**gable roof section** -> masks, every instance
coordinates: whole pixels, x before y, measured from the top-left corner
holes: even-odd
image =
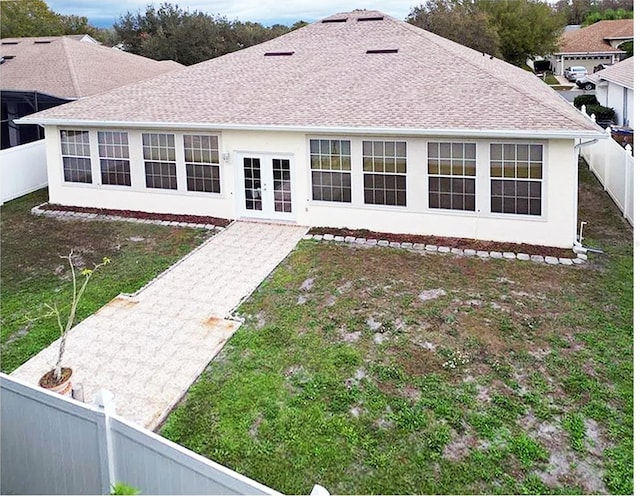
[[[7,91],[33,91],[67,99],[75,99],[97,94],[118,87],[182,68],[182,65],[172,61],[161,62],[91,43],[84,42],[67,36],[59,37],[7,38],[1,39],[0,52],[1,57],[8,57],[0,67],[0,89]]]
[[[356,11],[335,15],[261,44],[145,81],[117,89],[98,96],[45,111],[23,119],[23,123],[130,126],[143,127],[304,130],[308,132],[344,132],[433,134],[508,135],[542,133],[567,136],[600,134],[601,130],[532,74],[511,65],[375,11]]]
[[[570,53],[623,53],[623,51],[613,47],[607,40],[633,39],[633,19],[624,19],[622,20],[603,20],[586,27],[576,30],[566,32],[562,35],[560,43],[559,54]]]
[[[633,56],[632,57],[619,62],[608,68],[595,73],[592,77],[598,80],[603,80],[608,81],[633,90],[634,68]]]

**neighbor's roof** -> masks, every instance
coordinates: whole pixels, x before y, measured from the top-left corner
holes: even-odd
[[[607,40],[633,39],[633,19],[623,19],[621,20],[603,20],[583,28],[576,30],[565,32],[562,36],[560,42],[560,47],[558,53],[617,53],[622,51],[613,47]]]
[[[5,57],[5,61],[0,66],[0,89],[6,91],[33,91],[67,99],[75,99],[97,94],[121,86],[182,68],[182,65],[175,62],[161,62],[91,43],[84,42],[67,36],[58,37],[2,38],[0,48],[0,56]]]
[[[615,64],[608,68],[594,73],[592,77],[598,80],[605,80],[633,90],[633,80],[634,66],[633,57],[631,57]]]
[[[384,132],[492,135],[528,134],[565,136],[601,134],[601,130],[531,73],[375,11],[356,11],[335,15],[261,44],[91,98],[50,109],[22,119],[22,123],[95,125],[178,128],[303,130],[309,132]],[[397,53],[366,53],[372,51],[397,50]]]

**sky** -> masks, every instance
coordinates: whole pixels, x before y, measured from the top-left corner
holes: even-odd
[[[412,7],[421,4],[423,0],[209,0],[166,0],[170,3],[176,4],[182,9],[192,12],[198,10],[206,13],[223,15],[231,21],[235,20],[259,22],[266,26],[277,23],[289,25],[299,20],[310,22],[318,20],[332,14],[362,8],[373,10],[379,10],[399,19],[405,19]],[[128,11],[134,13],[146,10],[147,4],[153,4],[157,7],[165,0],[108,0],[104,1],[88,0],[45,0],[51,10],[60,14],[86,16],[91,24],[98,27],[111,27],[121,15]]]

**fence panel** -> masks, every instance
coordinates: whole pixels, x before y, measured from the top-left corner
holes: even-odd
[[[633,225],[633,157],[612,138],[610,137],[579,149],[581,154],[588,164],[590,169],[598,179],[626,219]]]
[[[0,151],[0,204],[47,186],[48,182],[46,161],[45,140],[40,140]]]
[[[139,488],[143,488],[146,494],[264,494],[280,494],[273,490],[194,453],[151,432],[144,431],[119,419],[111,419],[111,428],[114,450],[117,454],[114,469],[115,479]]]
[[[5,494],[108,494],[114,482],[122,482],[137,488],[144,494],[255,494],[276,495],[280,493],[142,428],[106,413],[102,409],[53,394],[17,380],[4,374],[0,374],[0,388],[2,399],[0,406],[0,466],[1,472],[0,493]]]
[[[104,494],[109,485],[98,444],[98,422],[102,421],[100,414],[66,398],[13,381],[4,376],[0,378],[2,400],[0,406],[0,467],[1,471],[0,490],[1,494]]]

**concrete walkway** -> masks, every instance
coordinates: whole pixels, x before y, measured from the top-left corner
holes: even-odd
[[[73,382],[75,388],[82,385],[86,402],[92,401],[100,388],[106,388],[115,394],[117,413],[125,418],[149,429],[156,428],[241,324],[227,318],[241,301],[253,291],[290,252],[308,229],[298,226],[238,221],[206,242],[136,294],[131,296],[119,296],[70,331],[63,365],[72,367],[74,371]],[[51,368],[55,362],[58,345],[57,341],[10,374],[20,379],[36,384],[40,377]]]

